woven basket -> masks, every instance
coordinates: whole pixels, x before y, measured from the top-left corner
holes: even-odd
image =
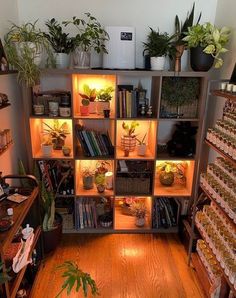
[[[134,137],[128,136],[121,136],[121,147],[123,151],[127,151],[131,152],[135,150],[136,146],[136,139]]]
[[[150,178],[133,178],[121,177],[117,177],[116,180],[116,192],[119,194],[133,194],[135,193],[137,195],[142,194],[150,194]]]

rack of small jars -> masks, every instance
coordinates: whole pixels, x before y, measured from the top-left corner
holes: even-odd
[[[211,249],[224,273],[231,285],[236,291],[236,238],[235,231],[233,227],[229,221],[224,217],[222,212],[215,204],[211,202],[211,205],[204,205],[203,210],[196,213],[195,222],[204,239]]]
[[[196,250],[202,262],[208,273],[208,275],[213,285],[214,284],[220,284],[222,273],[219,263],[216,258],[213,254],[204,240],[200,239],[197,241]]]
[[[13,141],[12,140],[11,132],[10,129],[3,129],[5,130],[0,130],[0,154],[4,152]]]
[[[221,157],[218,157],[215,162],[208,165],[207,168],[207,173],[202,173],[200,176],[200,183],[202,188],[205,192],[210,194],[210,195],[219,205],[234,223],[236,223],[236,168],[231,165],[226,160]]]
[[[227,155],[234,160],[236,160],[236,113],[234,112],[225,112],[222,120],[217,120],[214,128],[210,128],[207,132],[206,139]]]

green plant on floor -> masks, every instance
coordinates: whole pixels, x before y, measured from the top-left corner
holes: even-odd
[[[11,269],[10,268],[5,271],[7,272],[3,272],[3,264],[4,266],[3,262],[0,262],[0,285],[5,283],[6,282],[11,280],[11,278],[8,274],[8,273]]]
[[[109,102],[112,98],[112,92],[114,92],[114,88],[112,86],[108,86],[108,87],[101,89],[97,92],[97,97],[98,101],[107,102]]]
[[[199,46],[203,48],[203,52],[212,56],[215,60],[215,68],[220,68],[223,64],[223,59],[218,56],[228,51],[225,47],[229,40],[230,29],[226,27],[219,29],[215,26],[208,22],[202,25],[198,24],[188,28],[187,34],[183,39],[187,44],[188,48],[194,48]]]
[[[65,279],[62,285],[61,291],[57,294],[56,298],[60,296],[63,291],[66,291],[68,296],[69,296],[74,288],[76,292],[80,292],[79,291],[82,286],[82,289],[84,297],[87,297],[89,290],[90,289],[93,296],[99,295],[98,288],[95,282],[92,278],[88,273],[82,271],[74,261],[66,261],[62,264],[60,265],[55,269],[59,270],[63,270],[62,275],[63,278]]]
[[[18,79],[19,83],[24,84],[28,87],[32,87],[39,82],[40,72],[39,64],[41,63],[42,53],[47,54],[47,61],[48,65],[55,65],[54,60],[50,45],[47,39],[42,31],[36,27],[37,20],[34,23],[28,22],[22,25],[17,25],[13,23],[8,33],[4,36],[6,53],[8,60],[9,64],[16,70],[18,71]]]

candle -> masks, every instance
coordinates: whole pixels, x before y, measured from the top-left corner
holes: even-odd
[[[105,173],[105,177],[106,189],[107,189],[109,190],[113,188],[113,173],[111,172],[107,172]]]
[[[236,85],[233,85],[232,90],[233,93],[236,93]]]
[[[233,84],[227,84],[226,89],[229,93],[230,91],[231,93],[232,89]]]
[[[220,88],[223,92],[226,88],[227,83],[226,85],[226,83],[221,83],[220,86]]]

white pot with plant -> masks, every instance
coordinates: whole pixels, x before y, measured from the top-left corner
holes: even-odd
[[[132,213],[135,217],[135,223],[137,227],[143,227],[145,225],[146,219],[147,209],[145,203],[140,201],[135,201],[137,202],[133,202],[131,206],[131,211]]]
[[[114,92],[114,88],[111,86],[109,86],[99,90],[97,93],[97,114],[102,115],[104,110],[110,110],[110,102],[112,98],[112,93]]]
[[[174,34],[173,36],[169,36],[169,34],[165,32],[161,33],[150,28],[151,32],[149,33],[147,38],[147,42],[143,42],[144,48],[144,52],[143,50],[144,55],[147,52],[150,57],[151,65],[151,70],[164,70],[167,56],[173,57],[175,52],[175,48],[172,45],[172,41],[174,37]]]
[[[36,27],[37,20],[36,22],[32,23],[29,22],[19,26],[13,23],[11,27],[9,32],[4,36],[5,42],[5,48],[9,64],[11,64],[14,69],[18,71],[18,80],[19,82],[27,85],[27,87],[32,87],[36,85],[39,81],[40,75],[40,70],[39,65],[41,65],[42,53],[44,52],[47,59],[49,65],[53,66],[54,64],[53,56],[50,45],[47,39],[42,31]]]
[[[96,90],[95,88],[91,89],[88,84],[84,84],[83,87],[83,93],[79,93],[80,97],[81,95],[82,100],[84,99],[89,100],[89,107],[88,105],[89,113],[91,114],[95,114],[96,112],[96,100],[95,102],[96,96]]]
[[[52,141],[50,137],[48,137],[41,145],[42,155],[46,157],[48,157],[52,156],[52,154],[53,146]]]
[[[219,29],[210,23],[209,22],[201,25],[197,24],[188,28],[187,34],[183,39],[187,44],[188,48],[190,48],[190,60],[191,66],[194,71],[207,71],[211,68],[214,63],[214,68],[220,68],[223,64],[223,59],[219,56],[228,51],[225,47],[229,40],[230,29],[226,27]]]
[[[45,23],[48,29],[48,33],[45,33],[45,35],[52,47],[55,52],[56,62],[56,67],[60,69],[67,68],[69,67],[70,61],[70,54],[73,50],[73,42],[72,38],[69,37],[69,33],[67,33],[63,32],[63,29],[61,25],[54,19],[56,18],[51,18],[53,19],[49,20]]]
[[[71,25],[75,26],[75,27],[78,32],[74,38],[73,36],[74,49],[73,60],[75,68],[81,68],[83,69],[90,68],[91,52],[93,49],[98,54],[103,52],[107,53],[104,43],[109,38],[108,34],[102,27],[98,20],[89,13],[85,13],[87,20],[81,19],[75,17],[70,21],[66,21],[62,23],[66,26]]]
[[[147,149],[147,145],[146,145],[145,141],[147,134],[146,132],[144,136],[142,139],[143,140],[139,140],[137,137],[136,140],[138,141],[137,150],[137,154],[140,156],[145,156],[146,154]]]
[[[121,136],[121,148],[124,152],[125,157],[128,157],[130,152],[131,152],[135,151],[136,147],[136,139],[135,130],[138,125],[139,127],[139,123],[136,121],[132,121],[130,125],[125,123],[125,122],[122,123],[122,127],[126,134]]]
[[[93,189],[94,185],[94,172],[89,169],[90,168],[87,168],[83,169],[82,175],[83,183],[83,187],[86,191],[87,190]]]

